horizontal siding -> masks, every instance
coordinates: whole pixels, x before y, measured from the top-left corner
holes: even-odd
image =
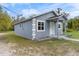
[[[14,29],[17,35],[27,38],[32,39],[32,21],[28,21],[28,22],[21,23],[14,26]],[[21,26],[20,27],[20,25],[21,25]]]
[[[49,28],[50,24],[49,26],[50,23],[46,20],[49,20],[47,19],[54,16],[53,13],[50,13],[46,14],[42,16],[36,18],[37,21],[36,22],[39,20],[41,20],[45,21],[45,31],[39,32],[37,30],[37,23],[36,26],[36,39],[43,38],[49,36]]]
[[[45,21],[45,31],[39,32],[37,30],[37,25],[36,28],[36,39],[43,38],[49,36],[49,22]]]

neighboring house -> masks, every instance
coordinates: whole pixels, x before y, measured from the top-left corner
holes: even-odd
[[[66,32],[66,24],[67,18],[67,14],[61,11],[59,10],[61,9],[59,9],[55,11],[51,11],[37,16],[29,18],[30,19],[24,19],[16,20],[14,23],[14,30],[17,35],[27,38],[34,40],[39,40],[43,38],[43,39],[49,37],[53,37],[51,38],[55,37],[56,38],[63,35],[64,33],[65,30]]]

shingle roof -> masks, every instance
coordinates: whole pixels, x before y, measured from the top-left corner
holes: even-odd
[[[52,10],[52,11],[47,12],[39,15],[33,16],[35,17],[30,17],[26,19],[27,18],[21,18],[19,21],[18,19],[14,21],[14,25],[20,23],[32,20],[33,18],[40,17],[41,16],[52,12],[57,18],[59,16],[55,13],[56,12]],[[67,19],[64,15],[63,18]],[[54,16],[54,18],[55,18],[55,17]]]
[[[30,17],[26,19],[27,18],[24,19],[20,18],[22,19],[18,19],[14,21],[14,25],[18,23],[19,23],[32,20],[34,18],[47,14],[51,12],[55,13],[53,12],[55,11],[50,11],[42,14],[31,17]]]

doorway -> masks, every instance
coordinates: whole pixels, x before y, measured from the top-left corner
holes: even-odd
[[[55,26],[55,22],[50,22],[50,37],[54,37],[55,35],[55,28],[56,30]]]

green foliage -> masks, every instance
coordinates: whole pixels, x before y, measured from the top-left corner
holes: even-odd
[[[73,29],[67,29],[67,32],[73,32]]]
[[[74,31],[70,32],[67,32],[64,34],[71,35],[70,37],[75,39],[79,39],[79,31]]]
[[[12,21],[10,17],[7,12],[3,11],[0,5],[0,31],[6,31],[12,29]]]
[[[79,18],[72,18],[74,19],[70,19],[68,22],[68,28],[71,29],[75,30],[79,30]]]

